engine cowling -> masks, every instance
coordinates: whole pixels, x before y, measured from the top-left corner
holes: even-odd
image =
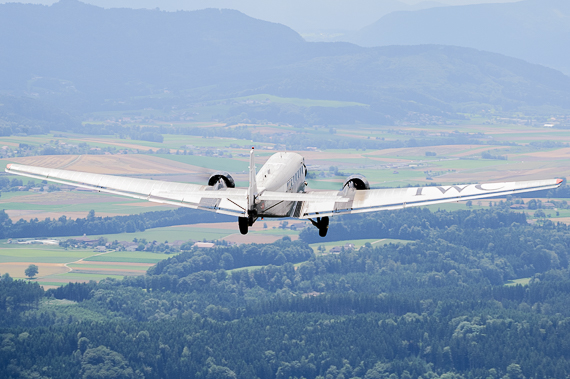
[[[347,188],[347,185],[349,188],[353,188],[357,190],[369,190],[370,186],[368,181],[363,175],[357,174],[356,175],[352,175],[347,178],[343,185],[343,189]]]
[[[223,180],[223,182],[227,188],[235,188],[235,182],[233,178],[228,172],[223,171],[220,171],[213,173],[210,177],[208,181],[208,186],[213,186],[217,184],[220,180]]]

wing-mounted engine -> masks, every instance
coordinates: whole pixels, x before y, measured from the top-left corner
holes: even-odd
[[[235,182],[232,176],[228,172],[222,171],[218,171],[211,175],[208,181],[208,186],[214,186],[216,190],[223,188],[235,188]]]
[[[347,178],[343,185],[343,190],[347,188],[353,188],[357,190],[369,190],[370,186],[368,181],[364,176],[359,174],[354,174],[356,175],[352,175]]]

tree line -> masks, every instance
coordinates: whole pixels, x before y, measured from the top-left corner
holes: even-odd
[[[175,225],[192,224],[206,222],[217,222],[226,221],[233,218],[213,213],[186,208],[180,208],[171,210],[147,212],[135,215],[104,217],[97,217],[92,209],[85,218],[70,219],[65,216],[61,216],[57,219],[47,218],[41,222],[36,218],[29,221],[21,219],[14,223],[4,210],[0,211],[0,238],[17,238],[52,237],[82,235],[111,234],[127,232],[143,231],[149,228],[155,228]]]
[[[48,305],[49,299],[31,311],[28,305],[12,315],[14,325],[0,327],[3,350],[0,360],[0,369],[14,377],[38,376],[63,378],[108,376],[114,371],[119,377],[274,378],[474,378],[560,378],[570,374],[570,350],[564,348],[570,340],[570,288],[568,254],[570,250],[570,232],[564,224],[528,225],[523,215],[496,207],[487,210],[446,212],[412,209],[337,219],[330,227],[348,228],[352,222],[363,228],[374,221],[377,229],[369,228],[362,235],[369,239],[399,235],[402,243],[368,244],[359,249],[345,249],[338,254],[315,255],[304,240],[291,241],[288,237],[269,245],[246,245],[199,249],[186,246],[182,253],[159,262],[143,276],[67,285],[45,293],[46,298],[71,299],[73,305]],[[527,278],[528,285],[505,286],[509,280]]]

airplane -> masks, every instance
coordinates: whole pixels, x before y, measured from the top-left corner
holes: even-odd
[[[294,152],[279,152],[272,155],[257,173],[253,146],[249,158],[249,184],[247,188],[236,188],[234,179],[228,172],[220,171],[213,173],[209,178],[207,185],[202,185],[141,179],[15,164],[8,164],[4,172],[92,190],[165,204],[204,210],[238,217],[238,224],[241,234],[245,234],[258,218],[291,218],[308,219],[318,230],[321,237],[327,236],[330,216],[396,209],[477,199],[541,190],[558,188],[564,180],[560,179],[462,185],[377,189],[371,189],[368,180],[360,174],[349,176],[339,191],[307,191],[307,169],[303,156]]]

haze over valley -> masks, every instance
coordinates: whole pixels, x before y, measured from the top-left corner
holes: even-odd
[[[0,82],[4,93],[19,96],[25,95],[54,105],[70,113],[175,105],[179,107],[205,100],[223,99],[264,93],[277,96],[342,101],[363,104],[364,108],[342,107],[329,116],[330,110],[316,109],[320,123],[329,123],[340,113],[344,120],[367,122],[378,120],[384,122],[405,117],[411,112],[456,118],[458,112],[531,109],[563,112],[570,103],[570,79],[558,71],[499,54],[453,46],[431,45],[366,48],[344,43],[313,43],[304,41],[296,32],[284,26],[254,19],[232,10],[207,10],[171,13],[152,10],[104,9],[70,0],[47,7],[39,5],[2,4],[0,32],[11,37],[1,41]],[[270,117],[269,121],[279,122],[280,118]]]
[[[140,0],[44,0],[33,4],[0,2],[0,164],[9,170],[0,174],[0,378],[76,379],[113,378],[389,379],[562,378],[570,376],[570,204],[570,80],[568,64],[568,3],[560,0],[487,1],[467,0],[416,1]],[[268,176],[309,193],[257,192],[250,184],[253,165],[264,184]],[[263,196],[297,215],[320,200],[315,219],[268,217]],[[517,188],[524,180],[526,188],[546,190],[472,199],[464,196]],[[339,216],[338,212],[361,210],[362,198],[373,201],[365,209],[405,208]],[[92,175],[81,175],[82,188],[70,184],[71,170]],[[219,210],[232,199],[233,216],[201,210]],[[426,204],[428,192],[453,202]]]
[[[512,2],[513,0],[494,1],[486,0],[462,0],[428,1],[411,0],[406,1],[390,0],[377,1],[369,0],[344,1],[340,0],[329,1],[321,0],[302,1],[298,0],[286,1],[239,0],[165,0],[161,1],[153,0],[87,0],[86,3],[106,8],[161,9],[167,11],[185,10],[189,11],[209,8],[228,9],[235,9],[254,18],[286,25],[309,38],[330,38],[330,35],[341,34],[351,31],[356,31],[374,22],[384,15],[394,11],[407,10],[417,10],[436,6],[457,5],[491,2]],[[28,0],[16,2],[49,5],[58,2],[53,0]],[[0,3],[13,2],[4,0]],[[323,33],[327,35],[319,37]]]
[[[363,46],[437,44],[461,46],[499,53],[554,68],[570,74],[570,55],[568,47],[570,43],[570,3],[563,0],[525,0],[515,3],[493,4],[481,4],[464,6],[431,8],[412,12],[408,11],[395,12],[385,16],[356,32],[340,38],[343,40]]]

